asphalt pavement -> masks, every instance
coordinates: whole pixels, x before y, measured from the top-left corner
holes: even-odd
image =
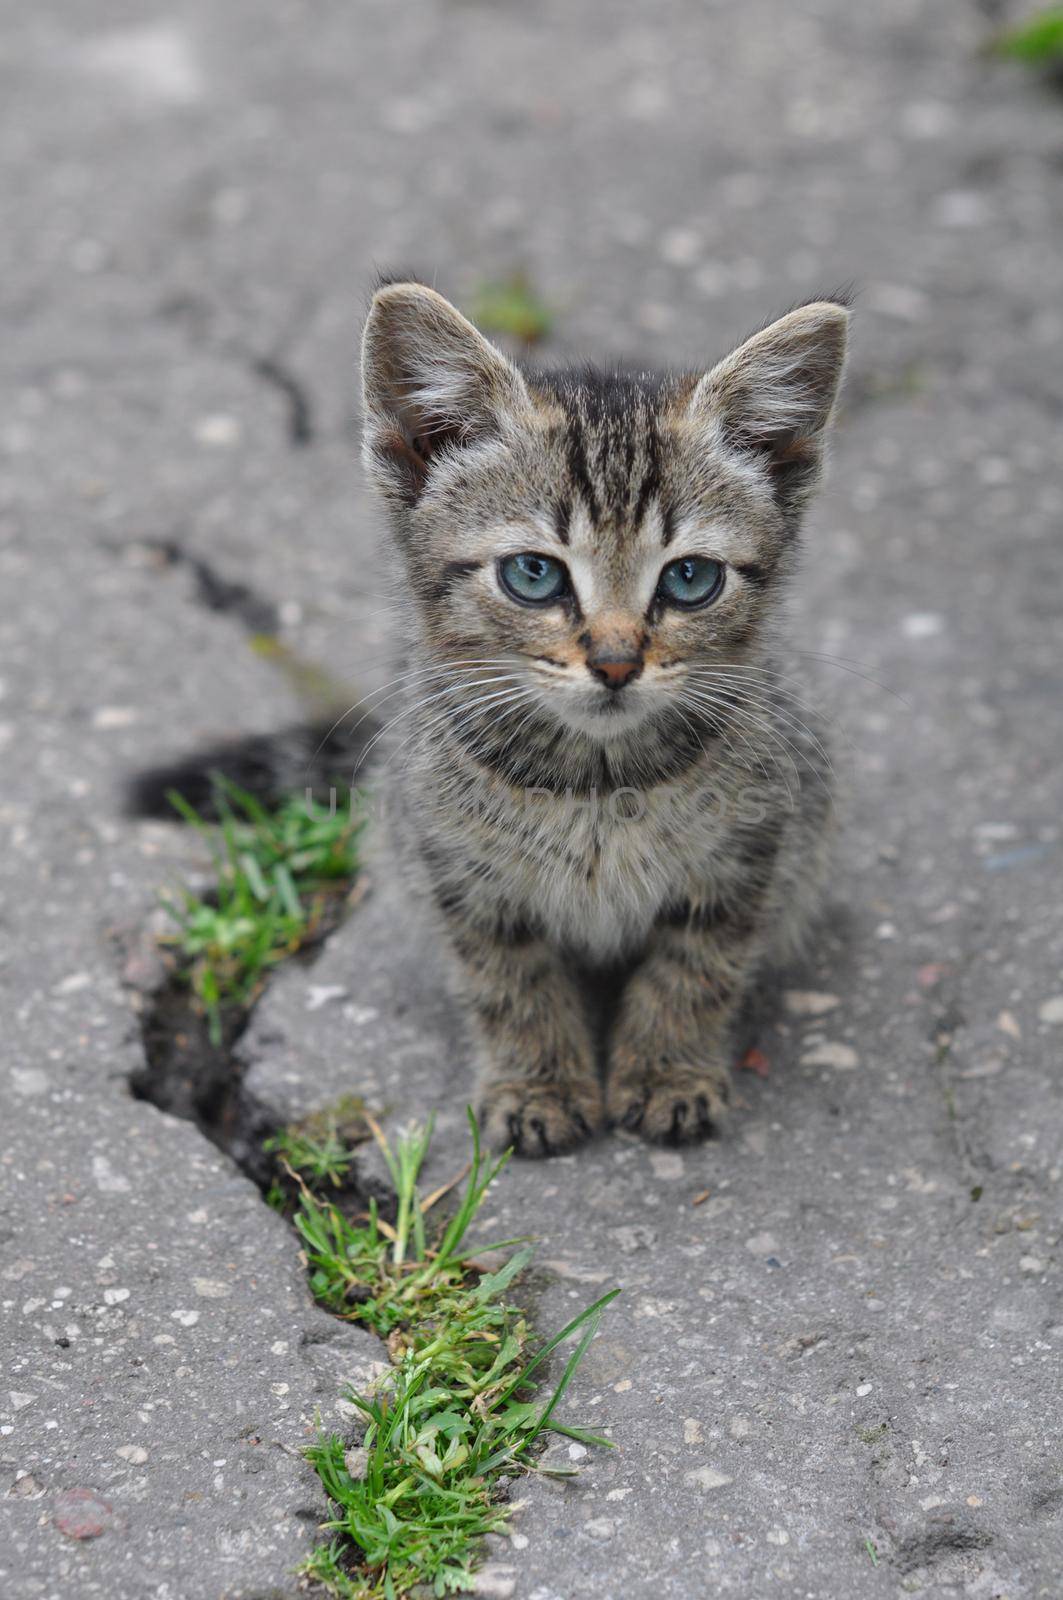
[[[827,486],[810,519],[793,620],[813,696],[831,714],[847,810],[822,938],[787,990],[724,1140],[679,1153],[612,1136],[573,1157],[505,1172],[487,1222],[541,1240],[535,1314],[545,1329],[609,1286],[622,1286],[571,1392],[567,1416],[610,1431],[615,1451],[582,1457],[575,1482],[526,1481],[510,1540],[493,1540],[480,1592],[506,1600],[921,1596],[1054,1600],[1063,1589],[1060,1186],[1063,1173],[1063,844],[1060,825],[1063,346],[1063,99],[1022,69],[987,58],[988,6],[776,0],[584,0],[316,0],[186,0],[165,10],[44,0],[5,11],[2,35],[0,545],[0,1341],[0,1590],[12,1600],[286,1600],[325,1506],[300,1450],[348,1382],[368,1382],[380,1348],[312,1305],[294,1237],[229,1155],[128,1090],[144,1063],[130,955],[163,887],[204,871],[203,846],[184,829],[124,817],[121,790],[131,771],[219,737],[276,728],[306,713],[307,662],[355,695],[385,682],[389,630],[402,626],[401,592],[355,453],[357,329],[376,268],[416,270],[468,308],[485,284],[521,271],[554,316],[541,356],[709,363],[771,314],[850,281],[858,286],[853,358]],[[260,1128],[358,1091],[395,1122],[440,1111],[433,1171],[455,1170],[470,1080],[459,1018],[384,881],[315,960],[276,978],[242,1043],[241,1123],[230,1144],[245,1164]]]

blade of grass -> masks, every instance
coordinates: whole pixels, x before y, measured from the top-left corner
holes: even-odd
[[[520,1371],[494,1400],[492,1409],[496,1409],[505,1402],[520,1385],[526,1381],[548,1356],[591,1316],[602,1310],[620,1294],[620,1289],[616,1288],[605,1294],[579,1314],[558,1333],[553,1336]]]

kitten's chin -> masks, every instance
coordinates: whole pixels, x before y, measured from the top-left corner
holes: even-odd
[[[560,719],[572,731],[601,743],[608,743],[629,735],[645,721],[650,712],[649,706],[634,699],[627,700],[611,693],[608,698],[596,698],[588,705],[577,707],[566,707],[558,713]]]

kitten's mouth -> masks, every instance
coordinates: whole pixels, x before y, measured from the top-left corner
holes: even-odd
[[[645,688],[643,682],[611,688],[584,679],[583,684],[575,683],[567,673],[548,671],[551,666],[562,668],[564,664],[545,656],[531,658],[534,662],[547,664],[538,668],[541,702],[564,725],[574,732],[596,740],[611,740],[633,731],[657,708],[658,696]]]
[[[608,740],[630,733],[640,725],[650,713],[651,707],[644,696],[630,694],[623,690],[607,690],[597,693],[581,695],[576,705],[570,704],[560,710],[561,718],[570,728],[590,738]]]

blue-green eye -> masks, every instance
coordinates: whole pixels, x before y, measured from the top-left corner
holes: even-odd
[[[700,556],[685,556],[670,563],[662,571],[657,592],[665,601],[681,607],[694,607],[706,604],[719,594],[723,586],[724,568],[722,563],[714,559]]]
[[[533,553],[522,553],[502,559],[498,568],[501,583],[511,596],[525,603],[546,604],[557,600],[568,591],[568,574],[563,564],[549,557]]]

